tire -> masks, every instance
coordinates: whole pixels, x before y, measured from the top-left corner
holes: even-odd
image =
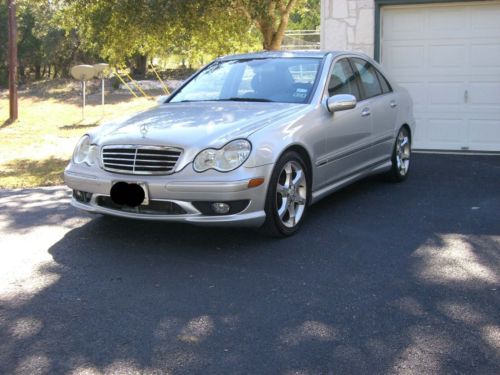
[[[390,170],[387,174],[388,180],[395,182],[402,182],[407,178],[409,171],[411,156],[411,137],[409,129],[406,126],[402,126],[399,131],[394,145],[391,161],[392,161],[392,165]]]
[[[276,164],[269,183],[265,206],[266,220],[260,230],[266,234],[273,237],[287,237],[296,233],[300,228],[304,220],[305,216],[310,200],[310,177],[307,165],[300,154],[293,151],[289,151],[284,154]]]

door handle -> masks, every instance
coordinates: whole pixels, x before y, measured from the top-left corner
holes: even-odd
[[[371,115],[371,112],[369,108],[364,108],[361,113],[361,116],[364,117]]]
[[[393,101],[390,102],[390,107],[393,108],[397,107],[398,103],[397,105],[397,102],[393,100]]]

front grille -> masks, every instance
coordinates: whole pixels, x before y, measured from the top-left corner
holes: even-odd
[[[182,152],[181,149],[171,147],[151,146],[129,146],[115,145],[113,146],[103,146],[101,155],[103,168],[108,171],[128,174],[145,175],[166,175],[174,172],[178,160]]]

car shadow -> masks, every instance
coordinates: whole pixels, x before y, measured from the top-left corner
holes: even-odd
[[[75,228],[75,211],[59,214],[59,220],[71,229],[47,251],[54,260],[36,270],[41,280],[49,280],[36,294],[0,299],[0,373],[10,373],[36,366],[50,373],[77,371],[148,373],[377,373],[400,372],[439,373],[498,373],[498,330],[500,247],[498,215],[500,196],[494,185],[499,170],[497,160],[438,157],[419,155],[407,183],[389,184],[377,177],[368,178],[327,198],[311,208],[301,232],[293,237],[279,240],[269,239],[247,229],[210,228],[79,215],[80,225]],[[26,210],[6,224],[13,230],[28,231],[22,215],[31,217],[31,226],[56,225],[56,217]],[[44,208],[44,212],[58,210],[56,204]],[[51,194],[66,200],[59,191]]]

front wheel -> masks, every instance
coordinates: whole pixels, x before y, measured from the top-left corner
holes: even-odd
[[[278,162],[274,170],[269,184],[265,207],[266,216],[266,220],[262,228],[265,233],[275,237],[283,237],[290,236],[297,232],[301,225],[304,219],[309,201],[309,186],[308,181],[309,177],[307,168],[303,159],[298,153],[291,151],[283,155]]]
[[[402,127],[398,133],[393,151],[392,158],[392,165],[391,169],[388,173],[388,177],[393,181],[398,182],[405,180],[408,174],[410,165],[411,155],[411,142],[410,133],[407,127]]]

